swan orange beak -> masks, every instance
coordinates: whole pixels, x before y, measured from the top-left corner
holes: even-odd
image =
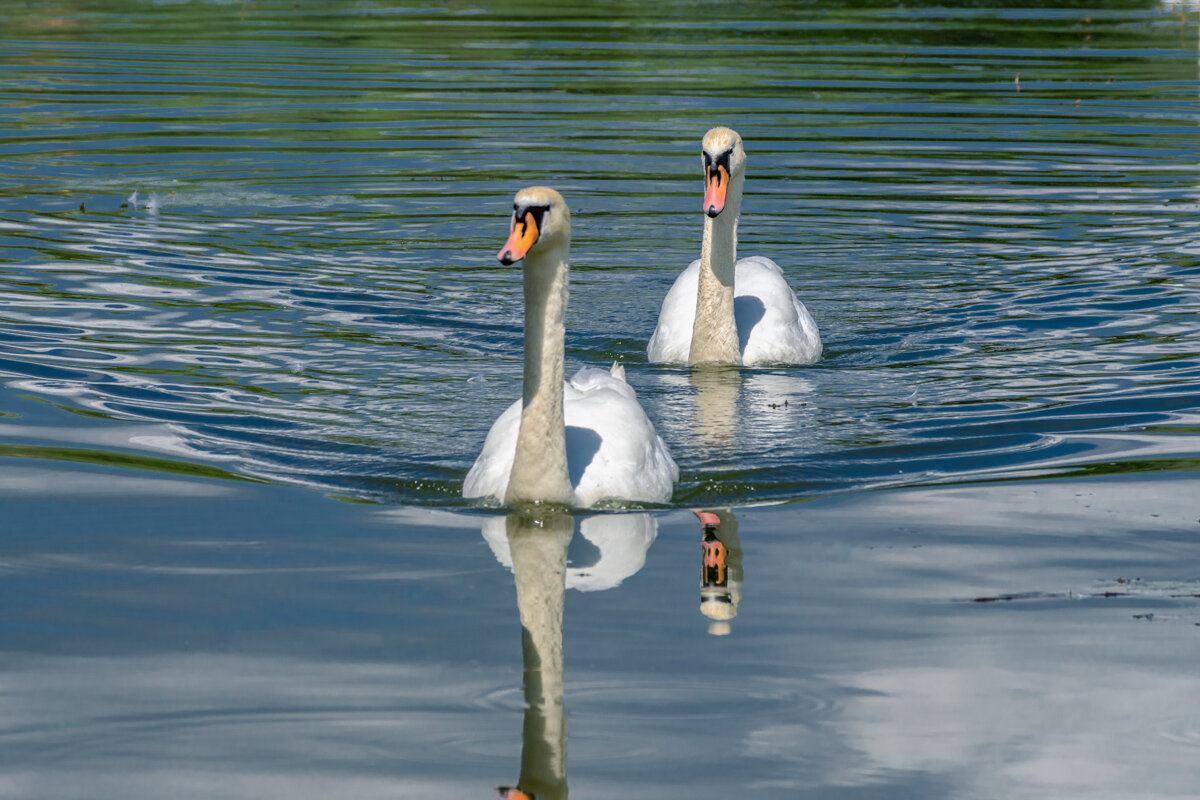
[[[497,258],[506,266],[523,259],[540,235],[537,222],[532,212],[527,211],[520,220],[515,213],[512,220],[510,235],[506,243],[497,254]]]
[[[716,527],[720,525],[720,519],[718,515],[712,512],[706,511],[692,511],[699,519],[703,527]]]
[[[724,165],[719,165],[709,169],[706,184],[706,189],[703,208],[708,217],[713,218],[720,214],[724,207],[729,179],[729,174]]]

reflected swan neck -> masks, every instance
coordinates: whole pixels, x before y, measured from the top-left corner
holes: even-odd
[[[556,800],[567,796],[566,771],[566,725],[563,710],[563,615],[568,546],[573,532],[573,522],[570,515],[549,513],[536,518],[522,515],[509,515],[507,528],[522,629],[525,706],[519,787],[540,800]]]

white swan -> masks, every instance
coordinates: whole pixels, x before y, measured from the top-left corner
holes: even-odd
[[[510,237],[497,256],[506,265],[523,259],[525,324],[523,396],[499,416],[489,432],[482,451],[464,481],[463,494],[465,498],[493,497],[507,504],[541,502],[586,507],[605,499],[663,503],[670,500],[679,470],[639,404],[621,366],[614,364],[610,372],[585,367],[564,385],[564,314],[567,303],[570,215],[566,203],[556,190],[533,186],[516,193]]]
[[[778,265],[765,257],[736,258],[736,234],[744,181],[745,155],[740,135],[728,128],[716,127],[706,133],[701,147],[706,178],[705,219],[701,258],[690,264],[678,278],[663,301],[658,323],[647,349],[650,362],[698,364],[707,363],[750,366],[776,363],[805,364],[819,361],[822,347],[815,321],[793,292]]]

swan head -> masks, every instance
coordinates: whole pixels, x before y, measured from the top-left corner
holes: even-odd
[[[702,158],[705,174],[706,189],[703,207],[707,216],[711,218],[717,217],[725,208],[729,186],[732,180],[743,178],[746,158],[741,137],[737,132],[725,127],[715,127],[708,131],[702,140]]]
[[[514,197],[514,213],[512,217],[509,238],[497,255],[502,264],[509,265],[524,258],[533,248],[548,249],[553,245],[565,243],[569,237],[570,227],[570,214],[566,202],[558,192],[547,187],[534,186],[520,190]]]

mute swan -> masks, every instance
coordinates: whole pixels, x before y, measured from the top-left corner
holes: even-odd
[[[751,366],[774,363],[805,364],[818,361],[822,348],[816,323],[787,283],[779,266],[769,259],[757,256],[736,260],[736,235],[744,182],[745,154],[740,136],[730,128],[716,127],[706,133],[701,147],[706,180],[704,229],[701,258],[691,263],[677,279],[662,303],[659,321],[646,351],[651,362],[699,364],[708,363]]]
[[[586,507],[605,499],[664,503],[670,500],[679,470],[624,378],[624,369],[615,362],[610,372],[584,367],[564,385],[564,314],[568,298],[569,209],[559,193],[546,187],[529,187],[515,194],[510,236],[497,256],[505,266],[523,259],[525,310],[524,377],[522,399],[515,402],[494,422],[480,454],[464,481],[463,496],[469,498],[492,496],[507,504],[540,502]]]

